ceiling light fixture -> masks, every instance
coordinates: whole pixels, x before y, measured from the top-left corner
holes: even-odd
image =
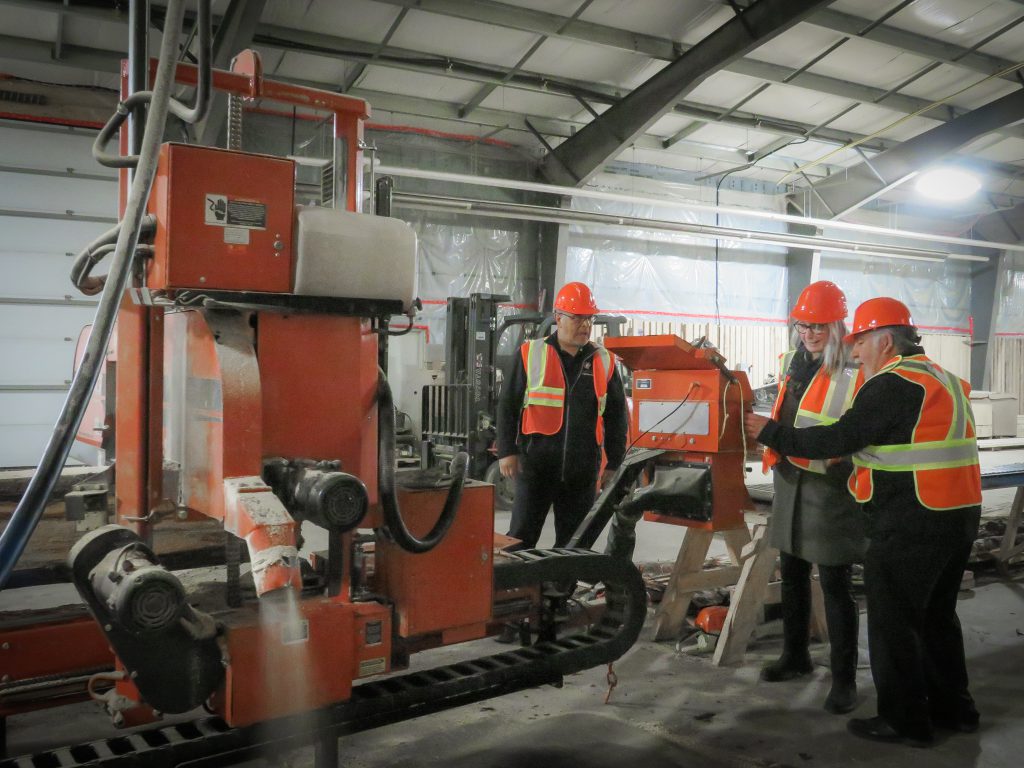
[[[937,167],[918,174],[915,184],[917,192],[930,199],[945,202],[954,202],[964,200],[975,194],[981,188],[981,181],[977,176],[963,169],[952,167]]]

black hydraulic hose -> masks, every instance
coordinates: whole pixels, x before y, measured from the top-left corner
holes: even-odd
[[[0,590],[7,581],[41,517],[69,452],[107,352],[118,309],[132,273],[132,264],[151,186],[154,178],[168,111],[168,103],[174,79],[177,30],[181,28],[185,0],[168,0],[165,32],[137,168],[130,190],[111,267],[96,313],[81,365],[75,375],[38,467],[0,538]]]
[[[170,109],[173,114],[188,124],[194,124],[205,118],[210,106],[211,96],[212,66],[211,58],[212,46],[212,25],[210,0],[198,0],[197,12],[198,20],[198,43],[197,82],[194,107],[187,108],[175,99],[171,100]]]
[[[444,506],[432,530],[422,539],[418,539],[408,529],[400,512],[396,489],[395,464],[395,435],[396,423],[395,408],[391,390],[384,373],[380,370],[378,388],[378,410],[380,422],[379,430],[380,434],[378,463],[379,489],[386,535],[403,549],[413,553],[424,553],[430,551],[443,540],[455,519],[469,466],[469,455],[464,452],[457,453],[451,464],[452,480]]]
[[[204,118],[211,102],[212,65],[210,55],[212,43],[210,0],[198,0],[199,49],[197,85],[194,107],[188,107],[171,97],[166,108],[185,123],[193,124]],[[106,153],[106,148],[133,110],[150,103],[154,97],[154,91],[139,91],[132,94],[117,105],[116,110],[97,135],[92,150],[92,157],[102,165],[109,167],[135,167],[139,161],[139,156]],[[172,69],[172,82],[174,73]]]

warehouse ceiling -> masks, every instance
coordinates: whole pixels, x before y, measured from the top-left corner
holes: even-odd
[[[941,157],[978,170],[985,186],[972,202],[942,215],[967,219],[1016,206],[1024,197],[1024,0],[468,0],[217,0],[219,66],[245,46],[260,51],[267,76],[310,84],[364,98],[372,105],[374,125],[428,130],[510,145],[537,161],[544,180],[562,184],[581,184],[613,159],[677,169],[699,179],[744,178],[793,187],[823,217],[841,216],[871,201],[909,201],[908,178]],[[0,0],[0,72],[33,80],[114,88],[127,44],[127,3],[74,0]],[[153,26],[161,25],[162,5],[153,2]]]

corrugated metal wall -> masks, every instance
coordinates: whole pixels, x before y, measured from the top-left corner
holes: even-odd
[[[0,120],[0,287],[0,467],[35,466],[53,426],[72,375],[73,356],[80,329],[92,321],[96,301],[80,295],[68,278],[73,254],[116,222],[117,178],[92,160],[90,150],[95,131]]]
[[[1017,336],[997,336],[990,354],[991,375],[990,386],[992,391],[1008,393],[1017,396],[1018,413],[1024,412],[1024,338]]]

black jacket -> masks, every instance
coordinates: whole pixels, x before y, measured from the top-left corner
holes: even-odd
[[[798,429],[770,421],[758,436],[758,441],[785,455],[824,459],[852,454],[870,445],[909,444],[924,398],[924,388],[889,371],[869,378],[857,394],[851,407],[838,421],[830,425]],[[926,509],[917,499],[912,472],[874,472],[874,497],[864,505],[868,518],[868,534],[873,538],[891,527],[902,525],[901,517],[929,515],[931,520],[938,522],[943,513]],[[915,346],[906,355],[923,354],[923,349]],[[937,536],[941,525],[935,527]]]
[[[557,345],[557,332],[546,338],[546,343],[552,345],[558,353],[566,383],[566,410],[559,433],[552,435],[520,435],[522,405],[526,386],[526,373],[521,352],[516,353],[505,375],[497,411],[497,450],[499,458],[523,453],[532,461],[556,462],[567,473],[594,472],[600,460],[601,446],[597,445],[595,437],[597,412],[597,402],[592,380],[593,370],[591,360],[598,348],[590,341],[573,356],[565,352]],[[622,383],[616,369],[609,382],[604,417],[604,449],[607,459],[607,469],[617,469],[625,455],[628,415]]]

